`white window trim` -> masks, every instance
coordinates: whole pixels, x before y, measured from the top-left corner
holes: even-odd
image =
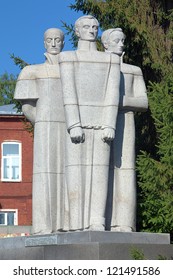
[[[0,212],[4,212],[5,216],[5,223],[4,224],[0,224],[0,226],[8,226],[7,221],[7,213],[10,212],[15,212],[14,215],[14,225],[18,225],[18,209],[0,209]]]
[[[13,140],[11,141],[5,141],[1,143],[1,181],[4,182],[21,182],[22,180],[22,143],[18,141]],[[4,173],[4,161],[3,161],[5,157],[4,155],[3,157],[3,145],[5,144],[18,144],[19,146],[19,178],[17,179],[8,179],[3,177]]]

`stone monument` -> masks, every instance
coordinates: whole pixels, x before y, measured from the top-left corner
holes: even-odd
[[[123,63],[123,52],[125,36],[120,28],[107,29],[102,35],[102,41],[105,51],[98,51],[96,47],[96,41],[99,23],[93,16],[88,15],[79,18],[75,24],[75,30],[78,40],[77,50],[61,52],[64,44],[64,36],[61,30],[54,28],[48,29],[44,35],[45,52],[46,59],[45,64],[26,66],[20,74],[16,85],[15,98],[21,101],[24,114],[34,124],[34,154],[33,177],[33,235],[14,239],[1,242],[4,249],[0,253],[0,258],[7,259],[84,260],[99,260],[132,259],[131,248],[142,249],[148,258],[155,259],[159,255],[172,256],[172,248],[169,234],[131,232],[136,230],[136,193],[135,170],[135,134],[134,111],[146,111],[148,104],[145,85],[141,69],[133,65]]]
[[[54,28],[49,28],[44,35],[44,44],[47,51],[45,54],[46,59],[44,64],[26,66],[21,72],[18,78],[14,98],[21,101],[22,105],[22,109],[25,115],[34,125],[34,153],[33,176],[33,188],[32,205],[33,218],[32,222],[33,234],[43,234],[54,232],[62,229],[63,225],[64,193],[64,145],[65,123],[59,67],[59,54],[63,47],[64,43],[64,34],[60,29]]]
[[[123,63],[122,58],[125,36],[120,28],[106,30],[102,35],[102,42],[106,52],[98,51],[96,45],[99,23],[93,16],[87,15],[79,18],[75,23],[75,31],[78,38],[77,50],[61,52],[64,44],[64,36],[61,30],[56,28],[48,29],[44,35],[44,44],[47,51],[45,55],[47,60],[43,64],[26,66],[19,75],[15,92],[15,99],[21,100],[23,113],[34,124],[34,155],[33,178],[33,234],[47,234],[62,231],[102,231],[106,230],[117,231],[135,231],[136,223],[136,194],[135,171],[135,134],[134,111],[146,111],[148,104],[145,85],[141,69],[133,65]]]
[[[120,60],[119,56],[115,54],[97,51],[96,44],[99,22],[92,16],[88,15],[79,18],[75,23],[75,30],[76,34],[79,39],[78,46],[76,51],[61,52],[59,56],[60,69],[66,122],[68,134],[66,135],[65,166],[65,176],[67,192],[67,199],[68,203],[65,212],[67,216],[65,230],[105,230],[105,213],[108,187],[109,175],[110,144],[115,136],[116,121],[119,101],[120,71]]]
[[[148,103],[145,85],[141,69],[139,67],[125,63],[121,60],[120,98],[119,109],[117,118],[116,133],[111,150],[110,173],[110,187],[108,197],[108,208],[109,215],[112,211],[112,220],[109,216],[109,221],[111,220],[111,231],[136,231],[136,197],[135,152],[135,134],[134,111],[145,111],[148,107]],[[109,29],[103,32],[101,39],[106,52],[116,54],[122,57],[123,52],[125,36],[121,28],[116,28],[112,29]],[[113,190],[112,187],[112,181],[113,183]]]

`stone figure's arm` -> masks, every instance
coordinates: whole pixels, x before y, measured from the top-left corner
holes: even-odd
[[[34,124],[36,119],[36,101],[32,100],[24,100],[20,103],[22,103],[22,110],[27,119]]]
[[[146,88],[144,80],[141,69],[139,67],[135,67],[134,65],[134,70],[133,89],[133,97],[130,97],[126,95],[123,98],[123,108],[130,109],[134,111],[146,111],[148,107],[148,101]]]
[[[14,99],[18,100],[21,102],[22,106],[22,110],[24,114],[27,118],[30,121],[34,124],[35,123],[36,113],[36,104],[39,97],[38,91],[36,85],[35,73],[38,66],[34,66],[30,65],[31,66],[26,66],[21,72],[18,78],[16,86],[14,95]]]
[[[119,93],[120,83],[120,59],[118,55],[112,54],[111,57],[111,65],[107,84],[107,88],[105,96],[106,96],[105,101],[103,115],[103,121],[102,130],[103,128],[102,139],[105,143],[106,142],[112,141],[115,137],[115,132],[117,115],[118,111],[119,98],[120,92]]]
[[[81,125],[79,110],[79,107],[77,94],[75,80],[75,72],[74,63],[76,58],[75,56],[75,52],[63,52],[59,54],[60,71],[62,88],[63,96],[64,108],[65,112],[66,126],[71,138],[71,141],[76,144],[84,142],[84,134]]]

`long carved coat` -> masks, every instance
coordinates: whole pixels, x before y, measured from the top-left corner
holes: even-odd
[[[64,133],[65,129],[64,112],[62,97],[61,85],[59,67],[58,63],[54,65],[47,53],[47,59],[44,64],[27,66],[20,73],[17,83],[14,98],[23,102],[27,103],[27,100],[31,100],[35,102],[36,110],[34,130],[34,153],[33,176],[33,195],[32,199],[33,205],[32,210],[33,221],[32,219],[33,233],[50,233],[62,229],[64,201],[63,186],[64,182]]]
[[[111,220],[111,229],[117,231],[136,231],[136,185],[135,162],[135,132],[134,111],[145,111],[148,107],[148,102],[145,83],[143,77],[142,70],[138,67],[133,65],[122,63],[121,66],[120,93],[120,101],[116,127],[116,135],[111,147],[110,176],[111,177],[109,189],[107,213],[108,219],[108,228]],[[112,212],[112,220],[111,217],[110,212]]]
[[[65,174],[68,198],[68,207],[66,211],[68,214],[69,222],[66,227],[67,230],[82,230],[88,228],[92,230],[104,230],[105,222],[105,210],[107,194],[109,166],[110,147],[109,143],[103,142],[102,137],[104,127],[115,129],[117,110],[118,112],[120,72],[119,63],[119,57],[96,51],[79,50],[71,52],[62,52],[60,55],[60,66],[66,121],[67,131],[76,126],[80,126],[83,130],[85,134],[85,139],[84,143],[76,144],[72,143],[69,135],[67,135],[66,140]]]

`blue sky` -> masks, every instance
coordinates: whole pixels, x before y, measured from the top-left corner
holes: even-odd
[[[10,58],[10,54],[21,57],[22,59],[31,64],[37,63],[41,63],[45,60],[43,54],[45,51],[43,43],[43,35],[45,30],[52,27],[56,27],[61,29],[66,32],[62,27],[61,21],[64,21],[68,24],[74,24],[75,20],[83,14],[80,12],[78,13],[70,9],[68,6],[76,1],[72,0],[10,0],[3,0],[0,6],[0,38],[1,36],[0,45],[0,76],[5,72],[17,75],[20,71],[19,67],[15,66],[14,61]],[[72,49],[72,46],[69,39],[66,35],[64,51]]]

